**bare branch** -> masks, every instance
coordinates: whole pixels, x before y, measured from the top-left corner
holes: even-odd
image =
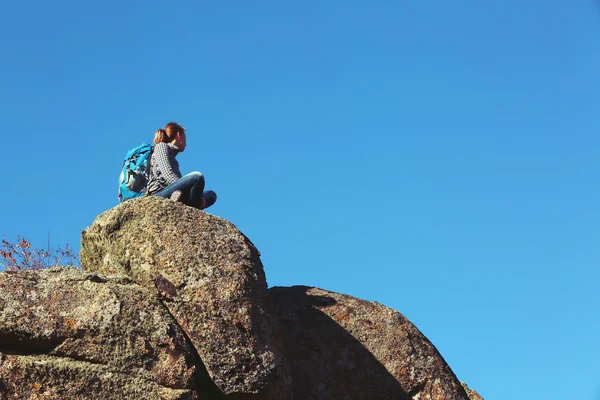
[[[50,245],[50,233],[48,233],[48,246],[47,250],[31,248],[31,241],[18,235],[15,243],[2,239],[0,243],[0,268],[9,271],[32,270],[38,270],[60,265],[64,261],[71,265],[78,265],[78,261],[77,256],[67,243],[64,249],[60,247],[53,249]]]

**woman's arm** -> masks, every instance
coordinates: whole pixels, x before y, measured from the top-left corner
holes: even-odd
[[[170,148],[167,143],[159,143],[155,146],[152,158],[154,171],[151,171],[151,174],[156,173],[166,180],[167,185],[172,183],[181,178],[181,174],[179,170],[179,164],[175,157],[177,150]]]

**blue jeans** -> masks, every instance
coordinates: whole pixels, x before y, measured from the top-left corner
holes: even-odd
[[[181,202],[187,205],[197,208],[202,209],[202,199],[204,198],[206,202],[205,208],[209,207],[215,203],[217,199],[217,196],[215,192],[210,190],[204,192],[205,180],[201,172],[191,172],[152,195],[166,198],[170,198],[173,192],[177,190],[182,192]]]

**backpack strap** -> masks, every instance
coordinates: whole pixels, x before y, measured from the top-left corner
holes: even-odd
[[[150,180],[151,172],[152,157],[154,149],[154,146],[151,146],[150,154],[148,158],[148,166],[146,172],[146,179],[147,183],[143,190],[143,196],[146,196],[148,191],[148,184]]]

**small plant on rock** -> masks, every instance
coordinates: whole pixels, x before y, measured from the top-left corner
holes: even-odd
[[[78,265],[77,256],[67,243],[65,247],[51,248],[49,239],[47,249],[36,249],[31,247],[31,242],[27,239],[18,235],[15,243],[2,238],[0,245],[0,270],[11,271],[34,270],[38,270],[61,265]]]

